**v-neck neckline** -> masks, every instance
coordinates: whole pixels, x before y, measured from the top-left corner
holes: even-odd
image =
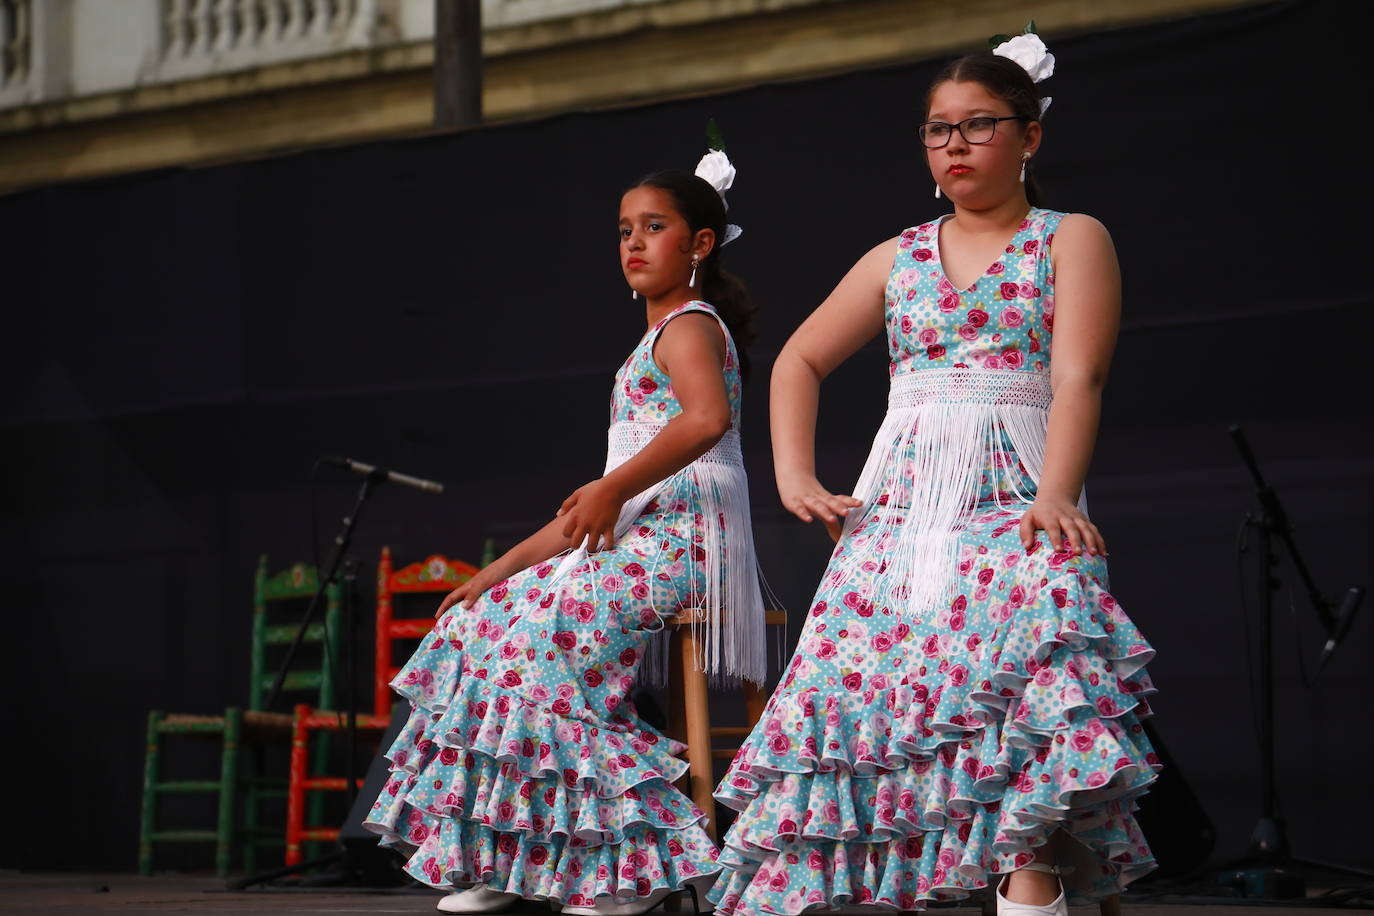
[[[934,235],[934,244],[935,258],[942,278],[960,295],[966,294],[972,291],[982,277],[989,273],[992,268],[1002,264],[1008,253],[1008,248],[1014,249],[1014,241],[1021,233],[1026,223],[1037,208],[1031,206],[1006,244],[1002,246],[998,256],[988,267],[981,272],[966,287],[958,288],[945,270],[942,248],[942,230],[945,223],[954,217],[954,213],[943,215],[937,220]]]

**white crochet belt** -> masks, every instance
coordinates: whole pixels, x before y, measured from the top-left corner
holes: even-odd
[[[1037,371],[953,368],[949,369],[924,369],[899,374],[891,378],[888,403],[889,409],[906,409],[934,403],[957,404],[961,403],[1049,408],[1052,397],[1049,374]]]
[[[608,451],[607,468],[608,472],[641,451],[667,424],[647,421],[621,421],[611,425],[608,432]],[[744,469],[738,429],[730,428],[721,439],[694,462],[730,466]]]

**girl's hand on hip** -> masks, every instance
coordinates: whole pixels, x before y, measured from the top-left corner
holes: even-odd
[[[1050,550],[1059,551],[1067,537],[1074,554],[1106,555],[1105,543],[1099,530],[1078,508],[1076,504],[1064,498],[1042,496],[1037,498],[1024,515],[1019,526],[1019,536],[1024,548],[1029,549],[1035,541],[1035,530],[1045,530]]]
[[[809,523],[819,516],[833,542],[838,540],[842,532],[844,518],[851,509],[861,506],[862,502],[852,496],[844,494],[833,494],[826,490],[813,475],[778,476],[778,492],[784,507],[803,521]]]
[[[574,548],[580,546],[585,538],[588,552],[594,552],[603,547],[609,549],[615,545],[615,527],[626,498],[614,485],[602,478],[590,482],[574,491],[563,503],[556,515],[567,520],[562,530],[563,536],[567,537]]]

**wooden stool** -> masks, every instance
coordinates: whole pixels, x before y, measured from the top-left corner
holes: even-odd
[[[687,793],[707,817],[705,828],[713,842],[719,842],[713,792],[714,784],[713,759],[732,759],[761,716],[767,701],[767,693],[746,680],[742,685],[748,726],[712,727],[710,723],[707,675],[697,665],[699,638],[692,625],[705,623],[706,614],[698,608],[685,612],[668,625],[674,628],[674,650],[670,666],[670,694],[669,735],[687,745],[688,772],[685,777],[688,782]],[[780,610],[765,611],[765,626],[786,626],[786,612]],[[716,739],[731,739],[727,743],[716,745]]]

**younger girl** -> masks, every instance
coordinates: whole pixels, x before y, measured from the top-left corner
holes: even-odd
[[[772,383],[773,442],[779,492],[786,507],[807,522],[818,516],[839,539],[784,679],[716,794],[741,812],[726,838],[721,879],[712,891],[721,915],[798,912],[853,902],[910,910],[996,884],[999,911],[1065,915],[1066,895],[1088,898],[1112,893],[1154,865],[1131,811],[1153,778],[1156,760],[1140,725],[1152,687],[1142,668],[1154,653],[1108,591],[1104,543],[1080,500],[1118,322],[1120,289],[1115,253],[1106,229],[1091,217],[1038,208],[1028,199],[1025,169],[1042,142],[1041,101],[1031,78],[1053,65],[1037,38],[1024,36],[1007,49],[1028,67],[991,53],[952,62],[932,84],[917,132],[938,191],[952,201],[955,213],[909,229],[871,249],[795,333],[775,362]],[[814,476],[814,429],[820,381],[880,332],[889,344],[891,381],[887,415],[852,498],[827,492]]]
[[[438,624],[391,685],[413,704],[411,719],[387,754],[394,770],[366,822],[383,840],[410,849],[407,873],[434,887],[465,886],[439,903],[444,912],[493,912],[526,897],[561,902],[564,912],[591,916],[640,913],[692,882],[709,885],[718,852],[700,823],[705,814],[672,785],[686,769],[678,746],[638,718],[628,697],[644,666],[661,676],[663,656],[652,651],[667,619],[690,607],[706,610],[704,665],[716,675],[763,681],[765,665],[762,607],[739,444],[741,347],[749,342],[751,306],[740,284],[720,268],[720,245],[738,228],[726,225],[723,193],[735,173],[723,153],[710,153],[699,168],[716,181],[670,170],[648,175],[622,197],[619,224],[621,265],[635,298],[644,300],[648,329],[614,379],[606,474],[573,491],[548,524],[449,595],[440,606]]]

